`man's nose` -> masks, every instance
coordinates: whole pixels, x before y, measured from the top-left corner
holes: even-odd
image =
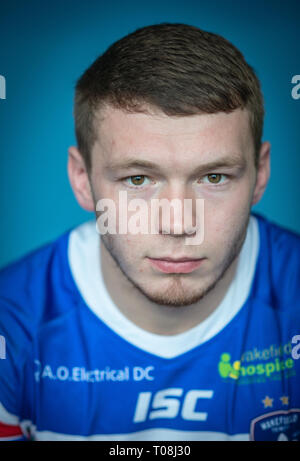
[[[173,184],[165,187],[161,192],[158,199],[159,201],[159,207],[156,216],[159,234],[171,234],[175,236],[189,235],[195,231],[194,227],[196,222],[195,214],[196,210],[195,203],[195,197],[193,192],[189,186],[180,184]]]

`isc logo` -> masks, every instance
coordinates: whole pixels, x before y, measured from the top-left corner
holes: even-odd
[[[141,392],[138,396],[133,422],[137,423],[145,421],[148,417],[149,420],[160,418],[176,418],[181,408],[181,416],[184,420],[199,421],[205,421],[207,418],[207,413],[203,412],[195,411],[196,406],[199,399],[211,399],[213,395],[213,390],[198,390],[196,389],[188,391],[183,398],[183,388],[168,388],[154,393],[151,408],[150,404],[152,397],[152,392]],[[151,411],[149,413],[149,407]]]

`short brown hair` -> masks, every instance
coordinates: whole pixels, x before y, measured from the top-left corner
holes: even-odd
[[[131,112],[145,112],[145,106],[154,106],[170,116],[184,116],[205,113],[230,112],[238,108],[246,108],[249,112],[255,152],[255,166],[257,167],[263,127],[264,109],[260,83],[253,69],[245,60],[241,52],[227,40],[216,34],[205,31],[191,25],[164,23],[141,28],[114,43],[85,71],[76,84],[74,113],[76,136],[79,149],[85,160],[87,168],[91,168],[91,151],[97,136],[94,124],[96,111],[107,104]]]

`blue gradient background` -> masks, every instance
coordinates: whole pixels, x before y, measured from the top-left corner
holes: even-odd
[[[299,38],[300,4],[299,0],[217,0],[153,1],[52,0],[6,1],[0,0],[0,74],[6,77],[6,100],[0,100],[0,193],[1,231],[0,266],[53,239],[69,228],[91,218],[92,215],[80,209],[69,186],[66,170],[68,146],[75,143],[72,110],[74,85],[81,73],[114,41],[142,26],[164,22],[180,22],[190,24],[222,35],[234,43],[243,53],[247,60],[255,69],[261,81],[265,98],[266,112],[264,139],[272,142],[271,180],[262,201],[253,208],[275,222],[300,233],[299,195],[300,145],[300,100],[291,98],[292,76],[300,73],[300,42]]]

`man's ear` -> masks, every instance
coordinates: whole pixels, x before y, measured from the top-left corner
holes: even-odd
[[[271,147],[270,143],[266,141],[262,143],[259,154],[259,158],[256,178],[256,182],[253,194],[252,203],[251,205],[254,205],[259,202],[263,195],[269,180],[270,176],[270,151]]]
[[[68,150],[68,174],[70,183],[76,198],[81,207],[88,211],[95,211],[95,208],[91,189],[89,181],[88,173],[86,167],[85,162],[82,156],[79,151],[75,146],[71,146]]]

